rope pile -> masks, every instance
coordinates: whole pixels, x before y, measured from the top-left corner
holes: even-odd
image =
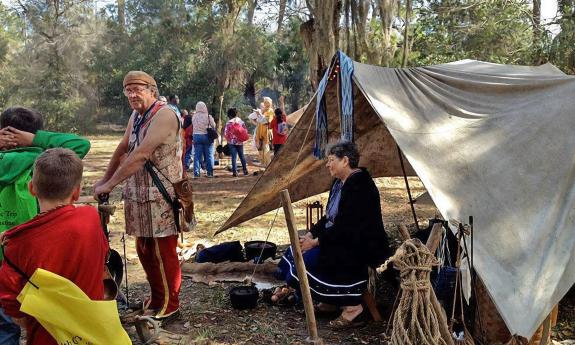
[[[403,243],[392,257],[388,261],[392,262],[394,267],[400,271],[401,283],[401,298],[393,320],[393,328],[390,341],[390,345],[446,345],[454,342],[445,340],[441,333],[441,327],[447,328],[447,325],[440,325],[440,319],[437,315],[443,311],[437,309],[436,304],[432,303],[435,296],[430,283],[430,274],[433,266],[438,266],[438,261],[425,245],[417,239],[411,239]]]

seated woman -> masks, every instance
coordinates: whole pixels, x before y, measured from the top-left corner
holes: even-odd
[[[365,168],[358,168],[359,154],[356,145],[350,142],[341,141],[328,148],[328,153],[326,166],[335,180],[332,185],[325,214],[300,241],[308,276],[312,298],[320,303],[315,308],[321,312],[342,308],[342,314],[337,318],[329,323],[333,329],[342,329],[359,325],[356,319],[363,311],[361,301],[368,284],[368,266],[374,267],[382,263],[391,254],[382,219],[379,192],[372,178]],[[286,251],[279,264],[279,273],[291,288],[299,289],[299,282],[291,248]],[[272,300],[281,299],[287,290],[279,288]]]

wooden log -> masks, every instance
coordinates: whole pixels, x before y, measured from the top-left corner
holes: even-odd
[[[441,335],[443,339],[447,345],[455,345],[451,334],[449,331],[447,319],[444,309],[440,304],[436,297],[435,293],[432,288],[430,291],[430,300],[438,318],[439,330]]]
[[[447,316],[445,311],[437,299],[437,298],[433,289],[430,289],[430,299],[433,307],[439,320],[439,330],[442,337],[447,345],[454,345],[454,341],[452,336],[449,330]],[[426,244],[431,253],[435,253],[439,244],[441,237],[443,228],[441,223],[435,223],[432,228],[430,235]]]
[[[240,273],[252,273],[257,265],[257,271],[262,274],[273,276],[277,268],[277,264],[272,262],[267,261],[261,264],[256,264],[252,262],[232,262],[212,263],[208,262],[204,263],[186,262],[181,265],[181,271],[185,274],[215,274],[235,272]]]
[[[291,200],[288,190],[284,189],[280,193],[287,225],[289,233],[292,250],[299,280],[303,302],[310,342],[317,344],[324,344],[318,333],[311,294],[305,266],[299,242],[299,238],[295,222]]]
[[[362,296],[363,300],[367,307],[372,317],[375,322],[381,322],[382,320],[381,314],[380,314],[378,309],[377,308],[377,304],[374,296],[371,292],[367,291],[362,294]]]
[[[442,235],[443,235],[443,228],[442,223],[435,223],[432,228],[430,235],[426,243],[426,247],[430,250],[431,253],[435,253],[440,243]]]
[[[400,223],[398,227],[399,232],[401,237],[403,241],[409,240],[411,237],[409,232],[405,224],[401,223]]]

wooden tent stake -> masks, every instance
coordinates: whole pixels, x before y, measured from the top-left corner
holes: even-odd
[[[292,251],[298,275],[306,318],[309,336],[309,341],[314,344],[323,344],[323,340],[319,338],[310,289],[305,266],[299,242],[299,238],[295,222],[295,218],[291,203],[291,199],[288,190],[284,189],[280,193],[290,239]]]

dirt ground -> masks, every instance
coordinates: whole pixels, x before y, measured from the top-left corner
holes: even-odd
[[[256,309],[245,311],[234,310],[229,301],[228,292],[233,283],[220,283],[209,285],[194,282],[184,276],[180,298],[182,318],[166,326],[168,330],[182,334],[188,334],[195,344],[304,344],[307,334],[303,309],[294,307],[278,307],[260,303]],[[233,177],[222,166],[230,163],[228,159],[223,159],[215,171],[216,178],[210,179],[204,177],[194,180],[194,199],[199,225],[194,231],[185,234],[185,242],[199,242],[218,243],[235,240],[244,241],[265,239],[269,231],[269,240],[279,245],[285,245],[290,242],[282,209],[278,214],[274,211],[242,224],[215,237],[213,235],[218,228],[232,213],[257,180],[259,176]],[[383,178],[375,180],[381,193],[383,215],[386,228],[395,244],[399,244],[396,227],[400,223],[413,224],[403,178]],[[95,181],[102,176],[111,155],[120,138],[116,136],[91,137],[92,148],[85,160],[83,195],[90,196]],[[320,337],[328,344],[383,344],[386,330],[386,322],[369,324],[363,328],[341,332],[333,332],[326,327],[329,320],[319,318],[318,323]],[[128,266],[129,296],[130,302],[141,299],[146,295],[148,289],[143,271],[138,261],[133,238],[126,237],[126,255]],[[559,324],[554,333],[554,340],[575,339],[575,292],[573,288],[560,305]],[[120,187],[112,193],[111,200],[118,208],[109,225],[111,232],[111,247],[123,254],[122,244],[124,223],[122,204],[120,198]],[[299,228],[305,228],[305,203],[317,200],[326,203],[327,193],[293,204]],[[395,296],[377,296],[378,301],[384,302],[380,309],[386,321]],[[417,206],[416,210],[420,221],[426,225],[425,219],[434,216],[436,212],[433,207]],[[416,178],[409,178],[414,197],[424,192],[423,184]],[[246,147],[250,174],[260,169],[251,162],[256,155],[252,148]],[[135,345],[140,343],[133,326],[125,326]]]

